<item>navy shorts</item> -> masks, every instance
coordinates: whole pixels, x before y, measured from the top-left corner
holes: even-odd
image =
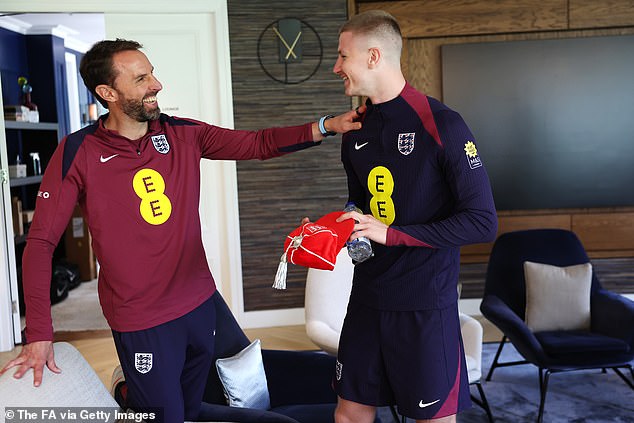
[[[355,303],[350,303],[345,318],[339,344],[335,377],[333,382],[336,393],[343,399],[371,406],[397,405],[400,414],[415,419],[433,419],[452,415],[469,408],[471,404],[467,372],[463,349],[457,305],[438,310],[396,311],[377,310]]]
[[[126,406],[137,412],[156,413],[156,419],[148,419],[148,422],[180,422],[197,419],[213,356],[215,341],[216,313],[212,297],[189,313],[174,320],[148,329],[131,332],[121,332],[113,331],[113,337],[128,389]]]

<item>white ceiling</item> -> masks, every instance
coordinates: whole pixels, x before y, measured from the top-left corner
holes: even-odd
[[[53,34],[64,38],[67,47],[84,52],[88,50],[94,43],[105,38],[105,27],[103,14],[87,13],[26,13],[24,14],[0,14],[0,26],[4,28],[25,34]]]

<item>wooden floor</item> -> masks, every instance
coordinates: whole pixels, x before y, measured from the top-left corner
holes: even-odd
[[[114,369],[119,363],[110,331],[88,331],[84,332],[76,332],[56,333],[55,340],[68,342],[72,344],[80,351],[96,372],[104,384],[109,388],[111,376]],[[315,350],[319,348],[307,338],[304,325],[297,325],[254,329],[246,329],[245,334],[252,340],[258,338],[262,341],[262,348],[267,349],[296,350]],[[487,321],[479,317],[484,329],[484,342],[498,342],[501,338],[501,333]],[[0,353],[0,362],[2,366],[9,360],[19,353],[19,347],[8,353]]]

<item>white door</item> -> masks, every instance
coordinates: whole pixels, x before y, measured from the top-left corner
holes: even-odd
[[[197,118],[217,125],[232,128],[233,122],[228,22],[226,0],[189,0],[185,2],[174,2],[170,0],[139,0],[132,2],[125,0],[98,1],[94,0],[60,0],[53,2],[41,0],[0,0],[0,9],[4,12],[68,12],[104,13],[107,38],[128,38],[137,40],[145,46],[144,50],[155,67],[157,76],[165,87],[158,99],[163,111],[169,114]],[[209,263],[219,288],[238,319],[243,312],[236,171],[234,161],[216,162],[203,161],[201,166],[202,180],[200,208],[203,240]],[[11,315],[4,308],[9,298],[9,281],[0,280],[0,342],[0,351],[4,348],[1,342],[13,336],[19,341],[19,332],[11,333],[4,327]],[[7,248],[4,244],[0,246],[1,273],[12,266],[4,263]],[[0,114],[0,129],[4,129],[2,119]],[[3,207],[11,204],[4,198]]]
[[[140,42],[155,70],[155,74],[164,87],[158,97],[162,112],[172,115],[195,118],[221,126],[233,127],[233,120],[230,73],[221,76],[222,71],[228,68],[230,62],[228,43],[224,47],[219,37],[223,32],[215,13],[185,14],[145,14],[141,20],[138,15],[107,13],[105,17],[106,38],[127,38]],[[201,192],[200,211],[203,241],[209,263],[219,289],[234,310],[241,300],[241,272],[235,161],[201,161]]]
[[[2,206],[0,212],[0,351],[12,350],[15,342],[21,341],[20,317],[19,310],[13,227],[11,198],[8,171],[8,163],[4,120],[3,113],[0,117],[0,187]],[[0,94],[0,109],[4,110],[2,98]],[[0,88],[3,83],[0,79]]]

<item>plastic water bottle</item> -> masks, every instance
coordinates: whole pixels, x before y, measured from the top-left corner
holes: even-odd
[[[362,262],[370,258],[373,254],[372,247],[369,239],[365,237],[360,237],[358,238],[346,243],[349,256],[356,262]],[[347,202],[344,208],[344,212],[356,211],[362,214],[364,213],[358,208],[354,202]]]

